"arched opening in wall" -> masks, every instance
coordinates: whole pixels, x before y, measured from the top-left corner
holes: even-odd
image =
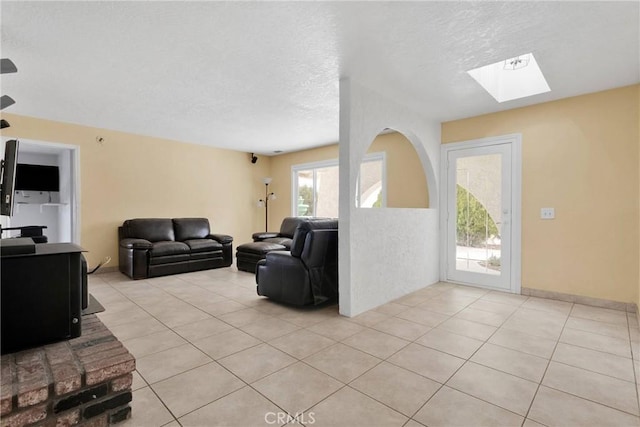
[[[376,136],[369,147],[365,156],[360,166],[356,192],[356,207],[365,208],[378,208],[382,207],[395,208],[429,208],[429,195],[427,179],[419,156],[410,140],[400,132],[391,129],[387,129]]]

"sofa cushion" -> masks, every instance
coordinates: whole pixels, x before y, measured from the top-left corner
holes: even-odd
[[[141,219],[133,219],[125,221],[123,225],[125,229],[126,237],[133,238],[145,239],[151,242],[168,241],[175,241],[173,223],[171,219],[143,218]]]
[[[281,245],[283,246],[287,249],[285,250],[290,250],[292,242],[292,239],[287,237],[276,237],[272,238],[268,238],[262,241],[265,242]]]
[[[310,230],[325,229],[338,229],[338,219],[310,219],[303,222],[297,228],[291,247],[291,255],[295,257],[300,257],[302,253],[307,235]]]
[[[185,240],[184,243],[189,246],[191,253],[204,252],[210,252],[220,250],[223,248],[222,244],[214,240],[210,239],[192,239],[188,240]]]
[[[285,250],[286,248],[282,245],[274,243],[267,242],[261,241],[263,242],[251,242],[243,244],[237,247],[237,255],[250,253],[251,254],[264,255],[270,251],[279,250]]]
[[[174,263],[181,262],[188,262],[190,259],[190,254],[182,254],[162,256],[151,257],[149,260],[149,265],[158,265]]]
[[[184,241],[192,239],[199,239],[206,238],[210,233],[210,228],[208,218],[175,218],[172,220],[175,232],[175,240],[184,242]]]
[[[222,260],[223,258],[223,254],[221,250],[217,250],[219,251],[201,252],[192,252],[190,256],[190,260]]]
[[[172,255],[189,254],[190,250],[189,246],[185,243],[173,241],[162,241],[153,243],[151,251],[151,257],[159,257]]]

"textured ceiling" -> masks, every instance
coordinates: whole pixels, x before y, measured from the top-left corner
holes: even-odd
[[[1,55],[15,61],[19,73],[2,75],[2,91],[17,101],[7,112],[245,151],[267,154],[277,150],[291,151],[336,142],[338,138],[339,100],[338,83],[341,76],[350,78],[391,97],[430,119],[446,121],[548,101],[640,82],[640,2],[168,2],[21,2],[1,1]],[[467,75],[466,70],[532,51],[552,89],[549,93],[499,104]]]

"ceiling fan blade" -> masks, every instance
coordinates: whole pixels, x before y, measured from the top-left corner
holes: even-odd
[[[15,103],[15,100],[9,96],[7,95],[2,95],[0,99],[0,110],[12,105]]]
[[[18,71],[16,66],[10,59],[6,58],[2,58],[0,61],[0,74],[10,73],[14,73]]]
[[[5,128],[10,127],[10,125],[6,120],[2,119],[0,119],[0,129],[4,129]]]

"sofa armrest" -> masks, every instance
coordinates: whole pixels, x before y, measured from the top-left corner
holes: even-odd
[[[119,270],[128,276],[133,279],[143,279],[148,277],[148,257],[149,251],[152,247],[152,243],[144,239],[130,238],[126,238],[119,241]]]
[[[273,238],[278,237],[281,235],[279,233],[271,232],[257,232],[252,235],[252,236],[254,242],[262,241],[268,238]]]
[[[152,249],[152,244],[149,240],[134,238],[125,238],[120,241],[120,247],[130,249]]]
[[[215,240],[222,244],[226,244],[234,242],[233,241],[233,237],[229,235],[221,234],[209,234],[207,237],[211,239]]]

